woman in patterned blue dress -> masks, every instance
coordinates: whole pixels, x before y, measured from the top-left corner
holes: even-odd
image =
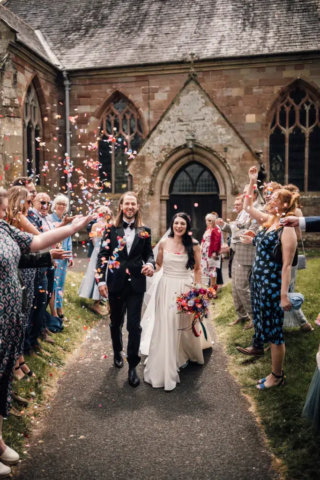
[[[282,227],[279,220],[285,216],[291,215],[296,211],[299,194],[283,189],[278,190],[273,193],[267,207],[267,212],[262,212],[252,207],[252,194],[257,181],[258,172],[256,167],[252,167],[249,171],[250,185],[245,199],[244,206],[252,218],[262,225],[262,229],[258,233],[255,239],[246,235],[241,238],[244,243],[253,242],[256,246],[256,255],[252,270],[251,281],[251,298],[255,331],[253,338],[253,346],[246,348],[236,347],[240,352],[246,355],[264,356],[264,343],[270,343],[272,362],[272,373],[258,382],[257,388],[263,389],[283,384],[284,379],[283,366],[285,355],[285,345],[283,333],[284,312],[291,310],[292,306],[288,297],[291,275],[291,268],[297,246],[297,238],[295,230],[288,227]],[[280,236],[281,240],[282,254],[282,263],[277,263],[272,254]]]

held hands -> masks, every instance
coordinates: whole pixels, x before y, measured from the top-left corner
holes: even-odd
[[[290,216],[280,219],[280,223],[282,226],[293,227],[299,227],[299,217],[291,216]]]
[[[108,290],[107,285],[102,285],[98,287],[100,295],[105,298],[109,297],[108,296]]]
[[[290,311],[292,309],[292,305],[287,294],[283,295],[281,295],[281,306],[284,312],[285,311]]]
[[[145,276],[152,277],[154,273],[154,269],[153,269],[152,265],[144,265],[141,271],[141,273],[145,275]]]
[[[249,176],[250,182],[255,183],[257,183],[258,177],[258,171],[257,167],[254,166],[249,169]]]

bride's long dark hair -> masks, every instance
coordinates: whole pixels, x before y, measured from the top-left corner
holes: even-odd
[[[175,220],[179,217],[186,221],[186,230],[182,238],[182,242],[186,250],[188,256],[188,260],[186,266],[187,269],[193,270],[195,265],[194,248],[195,243],[193,241],[192,235],[188,234],[191,232],[191,219],[189,215],[183,212],[181,212],[174,215],[171,221],[170,226],[170,232],[169,237],[173,238],[174,236],[173,225]]]

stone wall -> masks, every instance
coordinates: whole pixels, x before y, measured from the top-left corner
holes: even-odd
[[[64,91],[60,88],[60,94],[57,82],[57,71],[52,67],[27,52],[19,51],[14,45],[14,35],[0,20],[0,33],[1,39],[0,48],[3,60],[1,67],[1,81],[0,122],[1,136],[0,151],[1,157],[0,166],[1,184],[8,187],[14,178],[27,172],[26,158],[24,158],[23,133],[24,100],[31,81],[36,89],[40,106],[42,122],[42,133],[41,140],[43,144],[40,149],[41,170],[45,162],[48,162],[48,171],[41,171],[40,188],[49,189],[53,193],[59,191],[60,177],[58,164],[63,162],[65,151]],[[58,103],[62,100],[62,105]]]
[[[72,129],[71,157],[77,167],[83,170],[88,182],[92,181],[92,170],[84,168],[84,161],[89,159],[98,160],[98,151],[92,148],[98,135],[101,118],[111,96],[118,91],[127,97],[137,108],[142,120],[146,141],[139,154],[129,167],[133,177],[134,187],[140,194],[147,218],[155,214],[161,218],[159,233],[163,230],[166,216],[165,205],[169,182],[177,168],[189,159],[190,150],[186,149],[186,138],[191,132],[195,138],[194,156],[211,168],[219,183],[224,215],[230,216],[234,195],[246,184],[246,173],[250,164],[258,161],[255,152],[261,152],[264,163],[268,164],[268,151],[269,129],[274,105],[282,91],[296,79],[302,79],[316,92],[320,91],[320,56],[316,54],[293,55],[210,62],[200,62],[196,64],[197,82],[186,84],[190,71],[189,65],[183,64],[69,72],[71,82],[70,115],[76,119]],[[37,91],[41,107],[43,130],[42,162],[49,161],[49,171],[42,175],[43,188],[50,189],[54,195],[65,182],[65,176],[61,167],[65,154],[64,89],[60,73],[33,54],[15,43],[14,33],[0,21],[0,51],[2,60],[1,77],[1,98],[0,175],[5,186],[25,169],[22,138],[23,120],[23,104],[28,86],[32,80]],[[303,195],[302,202],[306,216],[319,213],[319,193]],[[73,178],[76,194],[79,194],[79,174],[74,172]],[[119,195],[110,195],[114,206]]]
[[[73,115],[78,115],[77,125],[81,132],[81,138],[74,136],[71,153],[81,167],[86,158],[98,159],[98,152],[88,151],[84,146],[94,143],[99,132],[100,119],[108,103],[108,99],[118,90],[134,103],[141,116],[147,138],[146,143],[130,167],[135,187],[139,191],[143,190],[143,201],[147,208],[156,208],[165,217],[164,206],[160,207],[160,194],[153,196],[151,200],[146,194],[148,185],[156,180],[154,173],[163,159],[175,154],[177,146],[184,147],[187,134],[193,132],[200,147],[209,148],[211,155],[223,158],[232,171],[237,187],[241,190],[246,181],[246,172],[254,152],[259,152],[268,168],[268,148],[270,123],[274,106],[282,91],[294,81],[301,78],[318,92],[320,87],[320,58],[316,55],[299,56],[273,57],[229,62],[225,61],[200,63],[196,65],[197,81],[208,97],[208,102],[212,98],[214,107],[219,113],[221,122],[228,121],[235,134],[225,136],[205,123],[213,121],[209,116],[203,116],[200,108],[198,118],[194,113],[192,102],[185,105],[184,114],[189,110],[189,114],[182,119],[177,114],[172,124],[176,122],[180,126],[172,130],[168,123],[168,111],[183,88],[188,78],[189,70],[187,65],[180,65],[131,68],[117,70],[104,70],[92,72],[75,72],[70,74],[72,84],[71,91],[71,110]],[[318,213],[319,193],[303,199],[306,215]],[[226,214],[231,215],[232,196],[227,204]],[[240,143],[246,151],[237,152]],[[117,195],[110,195],[114,203],[117,199]],[[151,152],[149,133],[153,139]]]

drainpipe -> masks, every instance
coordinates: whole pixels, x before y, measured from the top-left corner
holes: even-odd
[[[72,183],[71,158],[70,160],[71,152],[71,140],[70,119],[69,121],[70,113],[70,97],[71,83],[68,77],[66,70],[63,70],[63,74],[65,91],[65,105],[66,127],[66,152],[69,163],[68,167],[67,182],[67,191],[69,202],[69,213],[71,209],[71,194],[70,183]]]

